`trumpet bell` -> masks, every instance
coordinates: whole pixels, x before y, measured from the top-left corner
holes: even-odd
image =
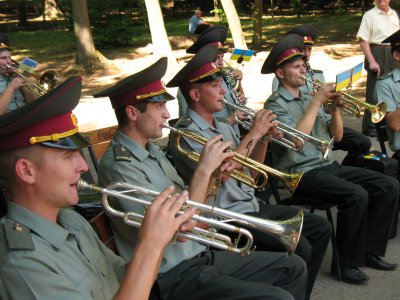
[[[387,104],[384,102],[379,102],[379,103],[372,107],[371,111],[370,109],[371,115],[371,119],[373,123],[377,123],[381,121],[385,116],[387,109]]]
[[[56,87],[58,83],[58,78],[57,73],[53,70],[49,70],[45,72],[39,77],[37,84],[45,90],[48,91]]]

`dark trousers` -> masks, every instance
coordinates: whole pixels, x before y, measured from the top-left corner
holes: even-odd
[[[356,158],[360,155],[366,153],[370,150],[371,144],[371,140],[366,136],[348,127],[343,127],[343,139],[339,142],[334,142],[332,151],[339,150],[346,151],[348,152],[346,156],[342,161],[342,165],[350,166],[354,166]]]
[[[365,266],[365,254],[368,253],[384,257],[399,192],[399,182],[393,178],[371,170],[356,167],[342,166],[335,162],[333,164],[308,171],[304,174],[294,195],[300,197],[323,199],[329,203],[336,204],[338,209],[336,239],[341,263],[350,266]]]
[[[162,299],[183,299],[187,300],[222,299],[230,300],[273,299],[304,299],[305,288],[307,277],[306,265],[302,259],[295,255],[289,258],[283,253],[265,252],[259,251],[243,256],[229,252],[221,251],[206,251],[202,256],[184,261],[174,268],[158,277],[157,281]]]
[[[395,63],[392,56],[390,47],[382,47],[378,46],[370,45],[372,54],[380,67],[380,72],[379,77],[393,70],[395,66]],[[374,97],[375,84],[378,78],[377,73],[373,72],[369,69],[369,62],[365,59],[364,63],[365,69],[367,72],[366,97],[366,102],[372,104],[377,104],[376,100]],[[362,133],[368,133],[366,132],[376,129],[371,119],[371,113],[367,110],[365,110],[362,123]]]
[[[296,249],[295,253],[307,262],[308,276],[306,295],[305,299],[309,299],[313,287],[321,264],[330,240],[331,232],[332,229],[330,224],[326,219],[316,215],[304,212],[304,216],[303,227],[301,237]],[[278,205],[266,205],[260,212],[247,214],[260,218],[274,220],[286,220],[295,216],[298,212],[298,208]],[[281,243],[270,235],[254,229],[248,228],[253,235],[257,249],[275,251],[285,251]]]

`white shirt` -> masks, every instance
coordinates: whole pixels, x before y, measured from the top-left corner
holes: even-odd
[[[357,39],[361,39],[371,44],[381,44],[384,39],[385,39],[395,32],[400,29],[399,20],[397,13],[393,9],[389,8],[387,15],[376,6],[364,14],[357,35]]]

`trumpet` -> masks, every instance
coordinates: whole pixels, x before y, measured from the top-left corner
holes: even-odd
[[[304,173],[294,174],[284,173],[260,163],[250,158],[236,152],[232,159],[243,166],[255,171],[259,174],[259,181],[246,174],[245,172],[234,170],[224,173],[227,175],[258,190],[264,190],[268,184],[268,174],[275,176],[285,184],[289,189],[291,193],[294,193],[303,174]],[[181,138],[184,137],[191,139],[200,144],[203,145],[209,141],[208,139],[191,131],[182,131],[164,123],[164,127],[169,129],[176,134],[176,143],[178,151],[188,158],[196,162],[200,161],[200,154],[194,151],[186,151],[181,145]],[[227,151],[231,151],[229,148]]]
[[[387,109],[387,104],[384,102],[380,102],[376,105],[370,104],[359,99],[345,92],[339,91],[341,99],[345,102],[344,106],[340,106],[341,109],[348,113],[357,117],[357,118],[361,116],[361,107],[363,107],[371,113],[371,120],[373,123],[377,123],[381,121],[385,116]],[[312,84],[319,89],[322,85],[326,83],[319,80],[313,81],[303,76],[304,79]],[[329,105],[333,105],[332,103]]]
[[[5,66],[7,70],[19,76],[25,80],[28,84],[28,88],[37,96],[42,96],[57,85],[58,81],[57,75],[55,71],[49,70],[40,75],[26,71],[22,72],[19,72],[17,64],[14,60],[11,65],[6,64]],[[37,83],[34,82],[24,75],[28,74],[36,79]]]
[[[329,153],[331,147],[334,141],[334,137],[330,140],[320,140],[310,135],[306,134],[279,121],[275,120],[274,123],[276,123],[279,130],[286,135],[287,138],[278,139],[276,138],[272,138],[272,141],[282,146],[298,152],[301,151],[304,145],[304,141],[310,142],[321,151],[324,159],[326,159]],[[255,117],[256,113],[253,109],[243,105],[237,105],[229,102],[224,99],[225,104],[233,107],[249,115],[250,117],[248,121],[243,121],[236,118],[236,121],[249,131],[252,126],[253,122],[252,122]]]
[[[282,221],[274,221],[253,217],[189,200],[188,199],[178,214],[182,214],[185,208],[191,207],[211,216],[217,217],[223,220],[195,215],[191,218],[198,222],[207,224],[216,228],[228,231],[238,235],[234,242],[229,236],[218,233],[211,229],[208,230],[196,227],[190,232],[178,232],[177,236],[194,241],[220,249],[243,255],[251,253],[252,250],[253,238],[252,234],[246,229],[232,225],[226,222],[234,222],[270,234],[278,239],[283,244],[289,256],[293,254],[297,246],[301,233],[303,222],[303,212],[300,210],[298,214],[290,219]],[[108,200],[108,196],[141,205],[146,208],[150,206],[151,202],[129,195],[129,193],[156,196],[160,193],[121,182],[112,183],[105,188],[92,185],[81,179],[77,183],[78,190],[91,190],[102,194],[102,203],[105,210],[111,215],[122,218],[125,224],[138,228],[141,226],[144,216],[140,214],[132,212],[125,212],[119,211],[111,207]],[[242,237],[247,238],[244,246],[240,247],[238,245]]]

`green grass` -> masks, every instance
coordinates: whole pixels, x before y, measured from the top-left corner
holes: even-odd
[[[270,16],[265,16],[263,20],[263,50],[269,50],[274,43],[285,33],[293,27],[303,24],[311,23],[317,26],[319,32],[318,45],[332,45],[338,43],[354,43],[356,34],[361,20],[361,15],[351,14],[347,15],[335,16],[324,15],[304,16],[300,18],[292,16],[275,16],[273,22]],[[29,57],[40,62],[53,61],[73,56],[76,50],[76,44],[74,32],[60,29],[53,30],[24,31],[18,31],[10,33],[12,42],[13,56],[18,58]],[[134,52],[136,48],[144,46],[151,42],[150,30],[147,25],[133,25],[126,28],[123,33],[130,35],[133,46],[118,48],[109,43],[107,47],[97,47],[100,51],[105,50],[114,52],[114,57],[120,53],[130,53]],[[188,18],[177,18],[167,21],[166,26],[168,36],[187,36]],[[241,18],[241,21],[246,40],[251,48],[252,30],[252,18]],[[55,24],[53,28],[59,28],[65,23]],[[233,46],[231,38],[229,34],[227,42]]]

